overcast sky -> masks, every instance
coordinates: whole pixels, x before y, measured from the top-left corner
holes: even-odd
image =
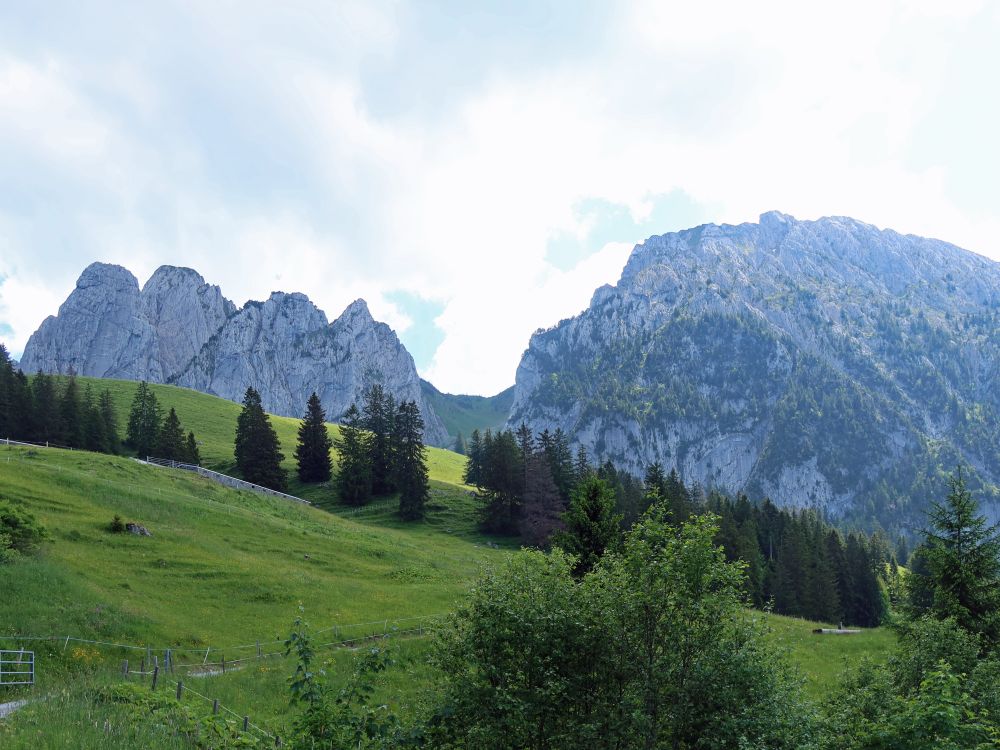
[[[238,304],[279,290],[304,292],[333,319],[357,296],[400,334],[423,375],[445,391],[490,394],[510,385],[531,333],[585,309],[596,286],[616,281],[632,246],[646,237],[706,222],[752,221],[771,208],[805,218],[844,214],[885,227],[947,240],[1000,259],[1000,96],[1000,2],[597,2],[456,3],[298,2],[39,2],[0,5],[0,339],[17,355],[45,315],[54,313],[85,266],[96,260],[123,264],[143,282],[161,263],[194,267]]]

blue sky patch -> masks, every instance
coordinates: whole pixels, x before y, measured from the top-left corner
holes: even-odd
[[[418,371],[425,371],[429,366],[435,353],[445,337],[445,332],[435,324],[435,320],[443,311],[445,306],[443,303],[425,299],[413,293],[401,290],[388,293],[385,297],[393,303],[413,321],[412,325],[402,332],[397,332],[403,344],[413,357]]]
[[[647,217],[637,222],[628,206],[610,202],[604,199],[590,198],[579,201],[573,210],[579,219],[590,223],[589,231],[582,239],[568,232],[557,233],[549,240],[546,253],[546,260],[562,271],[570,270],[611,242],[627,242],[638,243],[652,235],[662,234],[687,228],[710,221],[711,213],[708,207],[695,201],[683,190],[675,190],[669,193],[651,197],[652,209]]]

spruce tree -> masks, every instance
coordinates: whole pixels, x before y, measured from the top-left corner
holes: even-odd
[[[388,411],[394,407],[394,400],[391,395],[387,395],[381,385],[375,383],[364,394],[363,416],[362,425],[370,434],[371,443],[369,448],[371,463],[373,494],[377,496],[389,494],[394,491],[393,478],[393,460],[391,438],[392,415]]]
[[[332,445],[326,426],[326,417],[318,395],[313,391],[307,403],[306,412],[298,430],[298,442],[295,453],[300,481],[308,483],[313,482],[325,482],[330,480],[332,471],[330,452]]]
[[[978,503],[967,488],[963,473],[960,467],[949,479],[949,491],[944,503],[933,502],[928,513],[930,524],[924,532],[923,544],[932,600],[929,612],[939,618],[952,617],[965,630],[982,635],[992,644],[1000,640],[1000,533],[997,526],[989,526],[986,517],[980,514]]]
[[[185,454],[183,460],[185,462],[196,466],[200,466],[201,459],[195,436],[193,432],[189,432],[185,444]]]
[[[565,529],[554,536],[553,543],[578,559],[573,570],[579,577],[590,571],[607,550],[615,546],[619,540],[621,516],[614,513],[615,503],[614,493],[605,481],[597,477],[591,477],[575,489],[572,495],[569,509],[562,517]]]
[[[429,497],[429,485],[424,444],[422,438],[424,423],[415,401],[403,401],[396,412],[393,424],[392,443],[395,472],[395,484],[400,493],[399,504],[399,514],[405,520],[418,520],[424,516],[426,503]]]
[[[284,457],[280,451],[280,443],[267,415],[263,409],[260,395],[254,388],[248,387],[243,400],[243,409],[238,417],[234,450],[237,466],[245,479],[250,482],[282,492],[286,489],[287,474],[280,464]]]
[[[454,451],[460,455],[466,455],[468,451],[467,444],[461,431],[458,431],[454,445]]]
[[[88,385],[85,390],[80,410],[81,415],[84,446],[88,451],[110,453],[109,441],[104,422],[99,411],[98,404],[94,402],[92,388]]]
[[[479,485],[482,477],[482,466],[483,452],[481,435],[478,429],[474,429],[471,434],[467,452],[468,456],[463,476],[464,483],[470,485]]]
[[[118,431],[118,420],[112,396],[109,389],[103,389],[99,396],[97,408],[102,426],[102,430],[106,439],[107,451],[110,453],[118,453],[120,446],[120,437]]]
[[[562,528],[562,517],[563,508],[558,489],[553,481],[548,461],[542,452],[532,452],[526,460],[526,484],[522,502],[522,512],[520,522],[520,531],[522,538],[527,545],[540,548],[547,547],[553,535]]]
[[[71,371],[63,388],[59,401],[59,441],[64,445],[71,448],[79,448],[84,447],[86,441],[81,410],[81,400],[79,390],[79,386],[74,373]]]
[[[174,408],[171,407],[161,426],[157,439],[156,450],[157,456],[164,459],[174,461],[185,461],[187,449],[184,433],[179,419]]]
[[[372,477],[370,447],[371,436],[362,427],[361,415],[356,405],[352,403],[342,420],[339,439],[334,443],[339,456],[336,484],[339,500],[346,505],[360,506],[369,502],[372,495]]]
[[[142,380],[137,389],[131,407],[126,432],[126,442],[137,454],[141,458],[151,455],[156,447],[161,420],[161,411],[156,397],[146,382]]]
[[[39,370],[32,380],[31,388],[32,392],[34,421],[34,429],[33,440],[37,442],[57,442],[60,434],[60,423],[59,406],[53,378]]]
[[[14,372],[11,360],[6,347],[0,342],[0,437],[12,437],[11,406],[13,394]]]

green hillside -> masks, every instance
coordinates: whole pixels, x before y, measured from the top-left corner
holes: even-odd
[[[509,555],[510,541],[482,536],[475,527],[474,500],[459,482],[463,458],[444,450],[431,450],[432,495],[427,520],[411,525],[397,520],[390,500],[347,514],[226,488],[189,473],[145,465],[132,459],[83,452],[9,446],[0,448],[0,497],[23,506],[45,525],[49,537],[40,554],[0,568],[0,648],[27,646],[39,653],[39,684],[31,694],[50,697],[0,722],[0,746],[15,748],[58,746],[115,747],[186,747],[174,737],[153,736],[121,707],[100,709],[99,715],[130,729],[108,735],[92,720],[94,692],[119,681],[121,659],[138,660],[144,653],[66,640],[66,636],[107,643],[150,645],[158,654],[171,647],[179,663],[251,656],[259,640],[264,651],[277,651],[301,605],[314,628],[325,629],[330,641],[433,624],[433,616],[452,610],[485,566]],[[846,664],[884,652],[894,636],[882,628],[851,637],[812,636],[813,622],[770,616],[773,633],[803,670],[809,694],[825,696]],[[287,721],[288,659],[272,658],[223,676],[201,678],[193,685],[273,730]],[[175,407],[186,427],[197,432],[206,464],[223,469],[232,468],[231,443],[238,405],[170,385],[153,387],[164,408]],[[428,637],[398,639],[399,665],[384,676],[379,694],[404,714],[418,704],[433,678],[426,658]],[[136,383],[82,379],[94,387],[111,387],[123,421]],[[146,525],[152,537],[111,534],[106,527],[114,515]],[[274,418],[287,456],[293,445],[297,420]],[[346,674],[353,657],[349,651],[323,650],[336,674]],[[293,491],[335,508],[328,488],[294,487]],[[14,636],[54,636],[53,640],[17,641]]]
[[[440,391],[427,381],[421,380],[421,387],[425,398],[444,423],[449,435],[454,439],[460,431],[467,441],[473,430],[500,429],[506,423],[513,401],[514,389],[513,385],[493,397],[447,394]]]
[[[237,416],[241,409],[240,405],[221,398],[184,388],[169,385],[149,384],[163,409],[175,408],[184,428],[195,432],[204,467],[227,473],[234,473],[235,462],[233,451]],[[334,508],[332,488],[326,486],[304,485],[298,482],[295,471],[294,452],[297,440],[298,418],[271,416],[272,423],[278,435],[285,458],[283,465],[289,471],[290,493],[302,497],[322,506]],[[465,458],[448,450],[428,447],[428,463],[432,482],[456,485],[461,483]],[[138,382],[80,377],[81,387],[89,386],[96,392],[106,388],[110,390],[116,406],[122,433],[127,420]],[[331,435],[335,440],[339,435],[338,426],[330,424]],[[337,453],[333,451],[333,459],[336,466]]]

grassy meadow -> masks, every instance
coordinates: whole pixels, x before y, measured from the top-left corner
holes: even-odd
[[[278,652],[301,605],[320,643],[433,624],[434,618],[453,609],[485,565],[503,561],[513,542],[484,536],[475,528],[474,500],[461,480],[464,457],[437,448],[428,452],[432,492],[427,519],[413,524],[397,520],[391,499],[357,510],[337,507],[328,486],[303,487],[293,479],[291,493],[314,500],[318,507],[229,489],[189,473],[144,465],[126,456],[0,446],[0,497],[22,505],[45,525],[49,538],[39,554],[0,568],[0,648],[33,647],[38,658],[38,685],[31,691],[0,693],[0,702],[24,696],[43,699],[0,721],[0,746],[7,748],[69,747],[190,747],[155,723],[137,724],[129,706],[93,701],[105,686],[121,682],[120,667],[124,658],[134,665],[145,652],[64,640],[66,636],[117,644],[148,645],[160,656],[169,647],[179,664],[254,656],[258,640],[264,653]],[[854,636],[815,636],[816,623],[767,615],[775,637],[801,668],[809,695],[820,699],[835,685],[842,668],[866,655],[878,658],[894,640],[890,632],[881,628]],[[287,678],[294,665],[276,655],[223,675],[190,677],[187,684],[277,733],[288,719]],[[233,469],[232,443],[239,406],[214,397],[171,386],[152,386],[163,408],[175,407],[185,428],[196,432],[205,465],[224,471]],[[403,715],[413,711],[425,697],[434,675],[426,661],[428,636],[393,638],[398,665],[384,674],[380,696]],[[111,389],[123,426],[136,383],[80,379],[86,386]],[[298,420],[274,417],[291,478]],[[146,525],[152,537],[111,534],[106,528],[114,515]],[[335,676],[347,675],[355,654],[349,649],[322,649]],[[191,712],[204,711],[203,701],[189,696]],[[21,641],[12,636],[55,636],[52,640]]]

